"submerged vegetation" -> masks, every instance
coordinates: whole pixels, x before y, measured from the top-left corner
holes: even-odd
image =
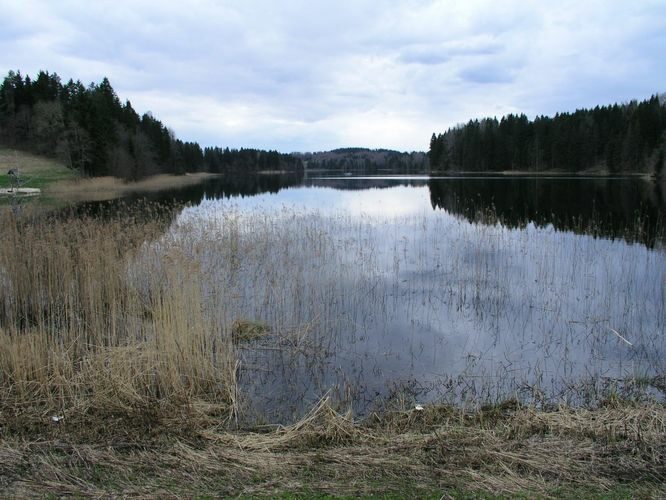
[[[263,322],[239,319],[233,322],[231,329],[232,339],[236,343],[251,341],[265,336],[270,333],[270,326]]]
[[[493,494],[567,496],[584,491],[590,494],[663,495],[666,410],[649,392],[664,382],[648,370],[659,362],[660,340],[649,335],[649,320],[640,318],[649,313],[663,330],[663,299],[639,305],[617,292],[623,285],[638,291],[644,262],[634,258],[647,251],[627,246],[616,257],[633,263],[609,282],[586,280],[585,309],[600,304],[622,332],[631,330],[631,320],[646,326],[645,334],[630,337],[638,347],[632,360],[636,390],[627,392],[618,383],[598,393],[590,406],[572,408],[562,400],[527,398],[496,405],[476,378],[472,363],[461,378],[442,378],[442,384],[456,397],[435,399],[432,403],[415,404],[423,396],[398,389],[364,411],[354,402],[354,382],[325,378],[304,396],[292,419],[271,419],[268,412],[252,420],[252,405],[287,382],[287,391],[307,381],[302,375],[325,367],[335,349],[352,348],[367,359],[361,343],[375,321],[384,329],[382,316],[407,315],[433,322],[437,311],[459,312],[479,330],[498,325],[508,304],[504,286],[512,286],[499,254],[489,250],[505,248],[513,238],[511,231],[492,225],[468,225],[456,219],[407,218],[405,239],[389,219],[383,229],[372,228],[372,216],[310,214],[300,217],[285,209],[271,216],[245,214],[238,208],[201,213],[151,204],[96,212],[0,211],[0,491],[19,496],[47,490],[56,495],[389,494],[390,495]],[[540,315],[542,347],[556,357],[555,344],[592,345],[596,353],[607,352],[616,338],[601,324],[602,340],[588,334],[583,344],[574,340],[578,325],[567,328],[562,338],[546,323],[554,318],[549,311]],[[567,299],[556,268],[542,267],[537,291],[558,290],[543,300],[530,295],[532,309],[561,312]],[[548,251],[525,244],[521,248],[543,265],[559,245],[572,242],[562,236]],[[582,267],[591,266],[583,247],[574,245],[566,253]],[[434,257],[441,264],[434,281],[418,277]],[[377,380],[390,384],[387,366],[375,365]],[[385,350],[395,349],[389,328],[380,340]],[[459,236],[447,245],[432,236],[449,232]],[[412,276],[408,294],[398,294],[406,276]],[[599,318],[587,318],[584,328],[597,329]],[[382,230],[394,235],[389,247],[383,246]],[[611,270],[616,263],[611,252],[602,269]],[[349,349],[332,359],[341,368]],[[533,336],[528,327],[521,334],[526,343]],[[366,317],[368,303],[377,314]]]

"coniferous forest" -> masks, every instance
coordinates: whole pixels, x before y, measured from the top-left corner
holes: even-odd
[[[532,122],[523,114],[505,116],[499,121],[495,118],[476,120],[451,128],[442,134],[433,134],[430,143],[429,160],[432,171],[536,171],[559,170],[571,172],[593,169],[614,173],[627,172],[666,173],[666,109],[664,97],[655,96],[642,102],[632,101],[627,104],[607,106],[578,110],[573,113],[558,113],[554,117],[538,116]]]
[[[186,172],[245,173],[270,170],[302,171],[304,161],[321,159],[311,154],[286,154],[255,149],[203,148],[196,142],[187,142],[176,138],[175,133],[149,112],[139,115],[129,101],[121,102],[108,79],[87,85],[70,79],[65,85],[56,73],[40,71],[35,79],[10,70],[0,86],[0,144],[56,158],[83,175],[92,176],[110,175],[133,180],[159,173],[181,174]],[[647,100],[578,110],[572,113],[558,113],[553,117],[539,116],[531,121],[524,114],[470,121],[431,137],[428,155],[430,170],[434,172],[457,171],[475,172],[492,171],[519,171],[534,172],[554,170],[573,172],[596,170],[610,173],[643,172],[661,175],[666,174],[666,107],[663,96],[655,96]],[[389,152],[403,171],[420,170],[421,159],[405,153]],[[316,165],[346,170],[358,168],[359,162],[344,161],[339,165]],[[377,153],[370,150],[358,150],[365,154],[361,166],[368,170],[368,155]],[[324,159],[336,152],[318,154]],[[381,167],[389,166],[382,156]]]
[[[176,138],[174,132],[150,113],[138,114],[128,100],[122,104],[107,77],[100,84],[92,83],[86,86],[79,81],[70,80],[63,84],[58,74],[40,71],[34,80],[11,70],[0,85],[0,144],[56,158],[87,177],[109,175],[134,180],[160,173],[178,174],[201,171],[217,173],[230,172],[253,172],[265,170],[302,170],[302,160],[290,155],[253,149],[203,148],[196,142],[187,142]]]

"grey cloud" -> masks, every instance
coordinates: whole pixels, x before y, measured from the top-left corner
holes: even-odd
[[[399,58],[401,62],[429,65],[435,65],[448,62],[455,58],[472,58],[476,56],[491,56],[499,53],[501,49],[500,44],[494,41],[484,39],[480,40],[471,39],[463,42],[448,42],[437,44],[416,44],[405,47],[401,52]]]
[[[510,69],[490,64],[483,64],[480,65],[469,67],[460,71],[459,75],[462,80],[466,82],[478,84],[488,84],[509,83],[514,81],[513,73]]]
[[[428,50],[405,50],[399,57],[400,61],[410,64],[437,65],[445,63],[451,59],[450,55],[436,51]]]

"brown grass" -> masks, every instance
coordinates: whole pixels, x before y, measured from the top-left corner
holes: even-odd
[[[185,186],[197,184],[216,175],[207,173],[196,173],[179,176],[164,174],[157,175],[135,182],[127,182],[121,179],[113,177],[106,177],[84,178],[60,182],[50,185],[46,191],[47,195],[57,198],[65,198],[72,201],[104,201],[118,198],[129,193],[138,192],[150,192],[173,188],[180,188]]]
[[[84,440],[75,432],[68,435],[63,424],[44,424],[39,440],[14,436],[4,440],[0,447],[0,486],[5,495],[34,495],[47,491],[60,495],[166,495],[173,496],[306,494],[428,496],[471,494],[518,495],[546,497],[599,496],[606,495],[653,498],[665,495],[666,413],[662,405],[616,406],[590,410],[561,409],[547,413],[519,407],[496,414],[493,419],[447,407],[429,406],[422,411],[412,410],[391,413],[359,423],[336,411],[327,400],[322,400],[304,420],[291,426],[270,431],[229,431],[183,422],[181,429],[130,442],[123,439],[105,442]]]
[[[18,217],[8,210],[0,215],[4,235],[0,242],[0,405],[9,428],[30,427],[44,415],[72,415],[115,414],[146,417],[167,416],[183,407],[192,410],[198,400],[217,405],[214,414],[229,410],[235,391],[232,372],[235,368],[230,340],[226,343],[219,327],[202,316],[202,300],[197,265],[183,255],[166,250],[166,266],[150,279],[133,275],[132,259],[143,249],[143,242],[158,237],[170,216],[168,210],[149,206],[108,218],[82,215],[71,218],[53,215],[25,214]]]

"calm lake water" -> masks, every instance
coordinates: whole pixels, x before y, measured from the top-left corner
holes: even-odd
[[[312,176],[305,178],[283,175],[231,181],[223,179],[159,196],[189,199],[193,204],[182,211],[160,244],[177,245],[203,268],[206,279],[201,284],[208,314],[227,328],[237,319],[260,321],[270,326],[270,335],[239,347],[241,392],[246,396],[246,419],[258,415],[271,422],[299,417],[325,394],[363,414],[399,396],[414,404],[435,400],[474,405],[511,397],[535,403],[591,403],[608,396],[609,391],[643,393],[662,399],[666,358],[666,252],[661,229],[666,209],[663,193],[658,185],[637,179],[360,177]]]

